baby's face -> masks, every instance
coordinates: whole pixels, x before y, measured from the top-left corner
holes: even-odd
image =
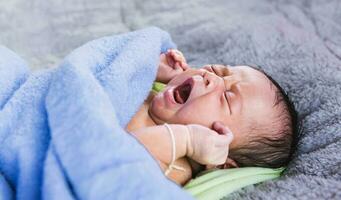
[[[234,135],[234,139],[229,148],[234,148],[247,142],[247,133],[243,130],[248,120],[264,123],[275,112],[273,106],[275,98],[275,91],[270,80],[262,73],[248,66],[243,66],[227,67],[220,65],[215,65],[214,70],[206,69],[190,69],[175,77],[169,82],[164,91],[159,93],[153,100],[150,107],[149,112],[152,118],[160,124],[164,122],[182,124],[200,124],[210,128],[215,121],[221,121],[231,129]]]

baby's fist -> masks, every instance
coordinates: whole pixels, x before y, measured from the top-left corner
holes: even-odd
[[[173,78],[177,75],[188,69],[188,66],[185,58],[181,52],[175,49],[169,49],[166,53],[162,53],[160,56],[160,63],[158,69],[156,81],[162,82],[163,83],[167,83]]]
[[[180,67],[184,70],[188,69],[188,66],[185,58],[182,52],[176,49],[168,49],[166,56],[168,63],[172,66],[176,67]]]
[[[189,136],[187,148],[187,156],[191,158],[197,162],[204,165],[219,165],[224,164],[228,156],[229,146],[233,139],[233,135],[231,131],[225,126],[220,122],[215,122],[213,125],[213,130],[203,126],[199,125],[187,125],[189,132]]]

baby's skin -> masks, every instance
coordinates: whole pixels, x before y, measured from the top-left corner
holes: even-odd
[[[184,168],[185,170],[172,169],[167,177],[177,183],[182,185],[192,178],[192,173],[198,165],[208,168],[216,167],[220,168],[237,167],[236,163],[228,157],[229,150],[248,143],[247,120],[254,119],[259,123],[267,123],[267,117],[274,113],[272,106],[276,94],[269,79],[262,73],[247,66],[237,66],[233,67],[221,65],[206,65],[198,69],[194,69],[189,67],[183,54],[179,50],[171,49],[160,55],[160,61],[156,81],[167,84],[166,88],[157,94],[151,93],[139,110],[126,127],[127,131],[139,140],[159,163],[164,172],[172,161],[172,144],[170,134],[163,124],[168,123],[174,132],[176,148],[175,164]]]

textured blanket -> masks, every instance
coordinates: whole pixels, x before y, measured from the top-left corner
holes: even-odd
[[[114,33],[121,33],[153,25],[158,26],[170,32],[179,49],[183,51],[190,65],[200,65],[208,63],[241,64],[254,64],[260,66],[277,80],[287,91],[295,103],[298,112],[301,126],[300,139],[295,156],[288,169],[280,179],[249,187],[230,196],[234,199],[242,198],[249,199],[341,199],[341,158],[340,154],[341,138],[341,6],[340,0],[216,0],[157,0],[131,0],[127,1],[111,0],[93,0],[73,1],[61,0],[57,1],[35,0],[34,2],[21,0],[13,0],[0,3],[0,41],[28,60],[32,68],[38,68],[55,66],[66,55],[76,47],[89,40]]]
[[[150,28],[139,31],[121,35],[102,38],[88,43],[72,52],[62,63],[58,68],[30,74],[26,65],[20,58],[4,47],[0,47],[0,188],[0,199],[134,199],[142,198],[147,199],[187,199],[191,197],[174,183],[165,178],[158,165],[144,148],[134,138],[124,131],[124,128],[147,96],[154,80],[159,60],[160,53],[175,47],[168,34],[156,28]]]

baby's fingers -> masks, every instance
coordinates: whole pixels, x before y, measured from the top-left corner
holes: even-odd
[[[175,69],[175,62],[173,58],[168,54],[166,54],[166,59],[168,64],[171,68]]]
[[[225,136],[219,136],[216,138],[215,145],[217,147],[222,147],[220,146],[227,147],[231,144],[231,143],[233,140],[233,136],[231,133]]]
[[[183,55],[180,51],[175,50],[171,50],[170,53],[173,57],[174,59],[175,60],[181,62],[181,61],[185,61],[185,59]]]
[[[230,129],[221,122],[214,122],[213,126],[213,130],[217,132],[220,135],[217,135],[217,141],[216,145],[220,146],[221,145],[228,145],[232,142],[233,138],[233,134]]]
[[[219,121],[215,121],[217,122],[214,122],[212,127],[214,131],[216,131],[218,134],[223,135],[228,135],[230,132],[232,135],[232,131],[226,126],[221,122]]]
[[[185,61],[181,61],[181,67],[184,69],[182,70],[186,70],[190,68],[189,67],[188,65]]]
[[[184,71],[184,70],[181,66],[179,62],[176,62],[174,68],[176,71]]]
[[[228,147],[224,146],[221,146],[216,148],[216,152],[214,160],[215,160],[214,163],[210,163],[216,165],[221,165],[225,163],[228,156]]]

